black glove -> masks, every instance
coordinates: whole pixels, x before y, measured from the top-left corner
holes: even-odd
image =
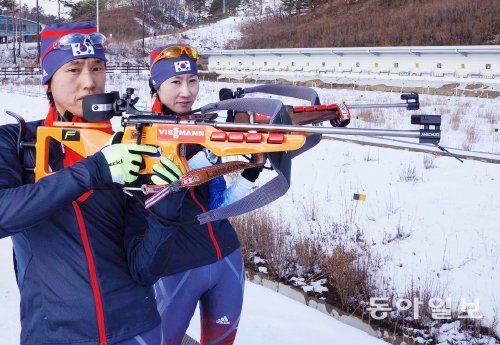
[[[219,100],[221,101],[229,99],[233,99],[234,98],[234,94],[232,90],[227,88],[221,88],[219,92]]]
[[[245,169],[241,174],[241,176],[251,182],[255,182],[258,177],[262,171],[263,170],[263,166],[258,166],[260,167],[256,167]]]
[[[124,135],[124,131],[122,129],[121,131],[115,132],[112,136],[110,140],[107,144],[108,145],[117,144],[121,143],[122,140]]]
[[[342,119],[344,120],[338,119],[330,120],[331,125],[334,127],[345,127],[350,123],[350,119],[348,118],[346,119]]]

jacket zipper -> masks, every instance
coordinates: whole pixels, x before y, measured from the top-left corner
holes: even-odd
[[[214,246],[216,251],[217,259],[220,260],[222,259],[222,256],[220,248],[214,234],[212,224],[211,222],[207,222],[208,230],[209,231],[209,235]],[[192,198],[195,202],[201,209],[204,214],[206,210],[206,209],[196,197],[194,192],[194,188],[190,188],[190,193]]]
[[[77,202],[73,201],[72,204],[75,211],[82,241],[88,265],[91,285],[93,292],[96,310],[98,327],[99,335],[99,345],[107,345],[105,325],[104,314],[101,295],[98,283],[96,271],[92,253],[89,242],[88,238],[87,231],[81,210]]]

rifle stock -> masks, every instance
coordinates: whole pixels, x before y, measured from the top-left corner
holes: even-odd
[[[309,106],[297,106],[299,107],[286,106],[286,110],[290,118],[293,125],[304,125],[321,123],[329,120],[333,126],[338,127],[333,121],[340,120],[345,120],[350,119],[350,109],[344,104],[334,104]],[[250,114],[247,112],[236,112],[235,115],[234,122],[239,123],[251,123],[249,122],[268,124],[270,123],[271,116],[264,115],[256,113]]]
[[[143,125],[139,131],[133,122],[125,127],[122,143],[138,143],[138,137],[141,144],[152,145],[159,149],[159,154],[155,156],[144,156],[145,168],[141,170],[139,174],[153,174],[153,165],[158,162],[160,156],[167,157],[176,163],[184,174],[189,170],[182,146],[188,144],[197,144],[207,148],[216,155],[222,157],[241,155],[253,155],[266,153],[290,151],[296,150],[303,146],[305,141],[305,134],[290,134],[267,132],[262,133],[250,132],[238,128],[236,123],[234,128],[228,131],[219,129],[209,124],[198,124],[186,119],[186,123],[175,124],[156,123],[148,119],[148,123]],[[50,139],[54,139],[84,157],[94,154],[104,147],[111,137],[111,135],[102,131],[107,126],[95,123],[74,123],[56,122],[53,127],[39,127],[37,132],[35,178],[35,182],[52,173],[48,165],[49,157],[49,145]]]
[[[290,151],[296,150],[303,146],[306,137],[301,134],[259,133],[246,132],[242,129],[238,130],[237,125],[232,131],[225,131],[210,125],[192,123],[166,124],[151,123],[142,128],[142,134],[132,125],[126,126],[122,143],[136,143],[139,136],[141,136],[141,144],[153,145],[159,148],[161,155],[168,158],[178,165],[183,173],[189,172],[188,165],[182,151],[182,145],[191,144],[198,144],[208,149],[216,155],[220,157]],[[152,166],[158,161],[160,155],[157,157],[144,156],[145,164],[145,169],[141,170],[140,174],[153,174]]]
[[[53,173],[50,169],[49,164],[49,156],[50,140],[52,139],[63,144],[70,149],[84,157],[94,154],[102,148],[111,137],[109,133],[103,132],[103,129],[110,129],[111,125],[98,123],[79,123],[55,122],[53,127],[40,126],[37,130],[37,141],[35,146],[36,152],[36,159],[34,171],[35,175],[35,181]]]

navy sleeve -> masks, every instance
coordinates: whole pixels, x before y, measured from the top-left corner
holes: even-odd
[[[23,168],[17,156],[16,143],[5,129],[0,127],[0,238],[12,235],[18,232],[26,230],[50,216],[61,206],[65,206],[75,200],[81,195],[98,185],[111,182],[111,177],[104,156],[100,153],[88,157],[71,167],[63,169],[32,184],[23,185]]]
[[[130,271],[133,278],[142,285],[150,285],[156,282],[162,275],[164,268],[169,260],[172,246],[175,245],[175,235],[179,231],[179,227],[175,225],[166,225],[159,221],[158,218],[149,213],[138,200],[131,198],[129,199],[125,219],[125,229],[124,244],[126,249]],[[188,189],[165,198],[153,207],[153,211],[159,216],[165,219],[173,220],[179,216],[181,203]]]

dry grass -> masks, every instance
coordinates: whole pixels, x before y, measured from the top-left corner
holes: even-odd
[[[316,240],[309,238],[304,237],[298,239],[293,243],[292,248],[293,252],[296,257],[299,264],[299,270],[297,274],[302,276],[314,273],[316,267],[317,267],[321,253],[321,246]]]
[[[472,144],[477,143],[477,142],[479,138],[479,134],[475,126],[471,126],[467,128],[466,133],[466,140]]]
[[[433,320],[432,310],[429,306],[429,302],[433,299],[441,299],[444,303],[445,299],[443,289],[432,283],[433,279],[428,279],[424,282],[418,278],[419,282],[417,284],[413,279],[406,293],[402,296],[398,296],[397,300],[393,297],[393,303],[398,300],[400,304],[403,299],[410,307],[406,310],[397,310],[397,317],[393,320],[395,328],[403,329],[404,336],[413,337],[419,337],[430,340],[436,339],[439,334],[438,328],[430,329],[426,328],[422,329],[421,325],[430,324]]]
[[[464,0],[448,0],[434,1],[430,0],[408,1],[401,0],[385,1],[360,0],[355,2],[342,0],[325,1],[317,10],[301,10],[302,15],[287,16],[279,15],[264,19],[258,19],[243,26],[243,38],[238,42],[234,42],[240,49],[297,47],[333,47],[447,45],[499,44],[500,40],[498,33],[498,19],[497,14],[500,10],[500,2],[493,0],[474,1]],[[342,20],[332,20],[332,18],[342,18]],[[475,18],[481,18],[480,22]]]
[[[498,116],[496,112],[492,109],[490,108],[486,109],[482,109],[482,107],[478,113],[478,118],[484,119],[489,125],[495,125],[498,121]]]
[[[109,10],[100,11],[100,31],[106,35],[112,34],[113,41],[126,42],[142,38],[142,12],[140,9],[129,6],[124,6]],[[145,33],[146,37],[152,36],[148,29],[152,28],[160,35],[165,33],[159,26],[157,21],[154,21],[149,18],[154,15],[151,13],[147,14],[145,18],[146,31]],[[140,17],[140,21],[133,20]],[[161,20],[165,18],[157,18]]]
[[[457,131],[460,127],[461,122],[461,118],[459,114],[454,114],[449,118],[450,128],[453,130]]]
[[[239,217],[233,218],[231,221],[237,232],[241,243],[243,257],[248,260],[257,254],[266,260],[271,275],[279,279],[283,279],[288,275],[291,255],[291,245],[287,239],[288,227],[282,222],[278,222],[262,211],[260,210]]]
[[[242,247],[242,252],[247,265],[253,266],[253,257],[257,255],[265,260],[270,276],[281,281],[286,281],[292,276],[299,276],[310,279],[321,277],[326,277],[329,288],[328,301],[349,311],[356,307],[358,302],[369,299],[370,295],[374,293],[375,287],[371,277],[374,270],[370,252],[355,240],[359,236],[355,234],[352,228],[348,228],[337,223],[327,222],[323,225],[315,224],[309,229],[304,229],[300,232],[311,234],[307,236],[297,236],[288,231],[288,225],[275,220],[263,211],[257,211],[238,217],[231,220],[239,236]]]
[[[400,173],[400,177],[399,181],[406,182],[415,182],[419,181],[419,176],[418,178],[416,166],[411,163],[410,163],[404,167],[403,168]]]
[[[318,213],[317,202],[316,204],[316,199],[313,194],[312,196],[311,194],[311,199],[307,202],[302,203],[303,213],[305,217],[306,220],[315,221],[316,221]]]
[[[466,130],[466,136],[464,141],[462,144],[462,148],[465,150],[470,151],[475,143],[477,143],[479,139],[479,134],[475,126],[469,126]]]
[[[435,156],[431,154],[425,154],[423,160],[425,170],[426,169],[430,169],[438,167],[435,164]]]
[[[492,110],[487,111],[487,112],[485,116],[487,121],[490,125],[495,125],[498,121],[498,115]]]
[[[365,154],[363,158],[363,160],[367,162],[378,161],[378,158],[374,157],[370,150],[368,150]]]
[[[358,114],[359,119],[364,122],[372,126],[376,127],[380,127],[385,124],[385,119],[383,113],[380,109],[361,109]]]
[[[352,310],[353,306],[353,301],[361,301],[369,299],[373,294],[375,288],[371,279],[370,268],[370,258],[355,250],[347,250],[340,246],[333,249],[331,254],[323,254],[320,258],[320,264],[323,274],[327,279],[329,285],[333,287],[342,308],[346,310]]]

